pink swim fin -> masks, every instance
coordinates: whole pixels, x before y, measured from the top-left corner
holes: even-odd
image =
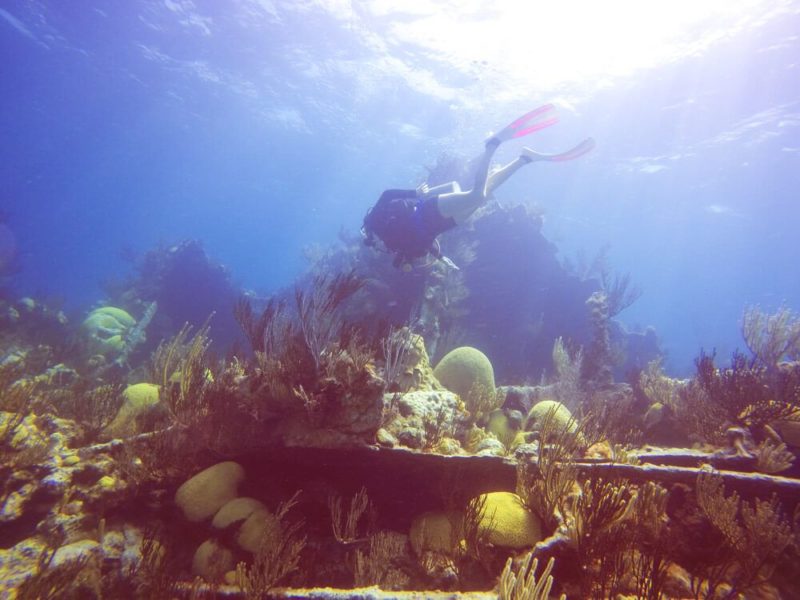
[[[523,115],[489,138],[486,143],[494,142],[499,144],[503,142],[530,134],[550,126],[558,122],[554,104],[546,104]]]

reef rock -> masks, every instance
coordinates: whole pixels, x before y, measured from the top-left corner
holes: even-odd
[[[395,382],[400,392],[407,392],[429,390],[443,390],[444,388],[434,375],[423,337],[415,334],[411,334],[405,329],[394,332],[393,336],[398,344],[403,344],[405,349],[401,357]]]
[[[464,415],[463,406],[457,394],[447,391],[418,391],[399,395],[386,393],[384,400],[390,412],[389,421],[384,425],[384,429],[398,440],[401,445],[416,449],[430,448],[445,436],[452,435]]]

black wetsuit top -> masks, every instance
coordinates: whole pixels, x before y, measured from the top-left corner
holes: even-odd
[[[375,206],[365,219],[365,229],[368,235],[372,232],[379,237],[390,251],[396,253],[399,261],[409,261],[431,253],[438,256],[438,252],[434,243],[438,235],[454,227],[457,223],[451,218],[442,216],[438,208],[438,196],[418,200],[416,190],[389,189],[383,192]],[[378,218],[389,213],[380,210],[394,201],[400,201],[402,209],[391,211],[391,216],[384,217],[383,222],[368,222],[373,214]]]

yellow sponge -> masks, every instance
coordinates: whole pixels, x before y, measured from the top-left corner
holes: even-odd
[[[215,582],[223,579],[226,572],[230,570],[234,567],[234,560],[233,553],[215,540],[209,539],[199,546],[194,555],[192,563],[192,573],[202,577],[209,582]]]
[[[213,528],[223,529],[237,522],[243,522],[254,512],[258,510],[266,510],[265,505],[256,499],[245,497],[240,497],[227,502],[215,515],[212,521]]]
[[[252,553],[257,553],[262,540],[266,537],[277,537],[280,531],[280,523],[276,516],[266,509],[260,509],[252,512],[242,525],[236,538],[236,540],[240,547]]]
[[[136,428],[136,418],[149,412],[159,405],[159,394],[160,386],[149,383],[140,383],[127,386],[123,393],[124,401],[115,417],[103,432],[108,438],[122,438],[131,436],[137,433]]]
[[[461,529],[462,515],[456,512],[430,511],[417,516],[412,523],[409,534],[410,542],[417,555],[425,551],[432,551],[450,554],[460,541],[463,536]]]
[[[179,487],[175,495],[175,502],[182,510],[185,516],[189,521],[198,522],[213,516],[221,507],[231,500],[236,497],[238,486],[244,478],[244,470],[238,463],[227,461],[212,466],[198,473]]]

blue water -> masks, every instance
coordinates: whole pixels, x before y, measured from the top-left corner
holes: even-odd
[[[534,11],[530,2],[415,3],[324,1],[187,1],[73,2],[4,0],[0,5],[0,205],[7,221],[0,232],[0,259],[14,251],[19,269],[2,280],[17,293],[59,297],[76,313],[102,298],[102,281],[127,274],[131,267],[123,256],[189,238],[202,239],[209,256],[229,266],[236,283],[266,294],[290,283],[305,268],[304,247],[335,243],[339,230],[357,231],[364,213],[385,187],[415,187],[442,151],[477,154],[486,135],[533,106],[551,101],[560,106],[560,124],[524,141],[543,151],[563,150],[589,134],[597,140],[597,150],[577,162],[534,165],[514,177],[497,193],[498,201],[535,203],[546,211],[545,233],[567,258],[608,247],[613,268],[630,274],[645,294],[620,317],[631,326],[656,326],[674,372],[686,372],[701,346],[727,354],[741,344],[738,321],[746,305],[800,309],[797,233],[800,229],[800,2],[725,2],[729,12],[712,13],[664,36],[673,45],[651,56],[641,50],[657,35],[636,22],[635,2],[607,2],[598,13],[595,3],[566,2],[561,16]],[[652,3],[651,11],[693,13],[688,3]],[[500,148],[499,161],[514,158],[523,141]]]

